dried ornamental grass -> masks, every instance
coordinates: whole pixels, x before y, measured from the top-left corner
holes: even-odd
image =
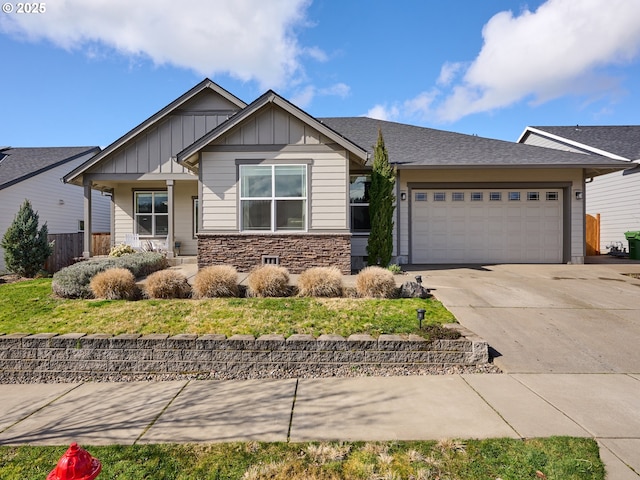
[[[156,299],[178,299],[189,298],[191,294],[191,287],[188,282],[186,276],[179,272],[174,270],[161,270],[148,276],[144,285],[144,292],[146,297]]]
[[[134,275],[128,270],[124,268],[112,268],[96,274],[91,280],[90,284],[90,288],[95,298],[112,300],[133,299],[136,297],[138,290]]]
[[[337,267],[313,267],[301,273],[298,282],[299,296],[326,297],[341,297],[343,294],[343,285],[342,274]]]
[[[252,270],[247,279],[247,296],[252,297],[280,297],[287,296],[290,290],[288,285],[289,279],[289,273],[287,269],[281,266],[275,265],[263,265]]]
[[[200,269],[196,275],[193,286],[194,296],[198,298],[235,297],[239,295],[238,279],[237,271],[233,266],[227,265],[216,265]]]
[[[357,293],[362,297],[383,298],[391,298],[395,296],[397,288],[395,282],[393,273],[387,269],[376,266],[369,266],[364,269],[357,275],[355,283]]]

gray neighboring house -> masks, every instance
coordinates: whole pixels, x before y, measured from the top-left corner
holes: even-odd
[[[247,104],[207,78],[65,176],[65,181],[83,186],[87,203],[93,190],[106,191],[113,195],[114,214],[113,242],[122,243],[131,234],[169,246],[168,255],[196,255],[200,266],[228,263],[245,272],[258,264],[278,262],[295,273],[312,266],[337,265],[344,273],[364,265],[368,232],[368,196],[373,148],[379,128],[383,132],[390,160],[397,167],[394,256],[398,263],[420,264],[507,263],[583,263],[585,254],[583,190],[585,179],[626,168],[626,162],[361,117],[316,119],[271,90]],[[94,226],[90,218],[85,217],[88,236]]]
[[[613,159],[627,162],[628,168],[622,171],[586,178],[586,213],[594,216],[600,213],[600,253],[606,253],[610,245],[621,245],[627,248],[627,242],[624,233],[628,231],[640,231],[640,126],[578,126],[546,126],[526,127],[518,141],[522,143],[560,150],[585,154],[596,157]]]
[[[82,230],[84,216],[84,194],[81,188],[63,183],[62,178],[69,170],[83,163],[100,151],[100,147],[50,147],[22,148],[0,147],[0,236],[4,235],[25,199],[30,201],[34,210],[38,212],[41,226],[46,221],[49,234],[76,233]],[[92,195],[94,212],[94,232],[110,232],[110,199],[95,191]],[[4,252],[0,247],[0,273],[5,271]]]

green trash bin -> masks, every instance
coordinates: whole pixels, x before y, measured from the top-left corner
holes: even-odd
[[[629,231],[625,232],[625,236],[628,241],[629,245],[629,259],[640,260],[640,231]]]

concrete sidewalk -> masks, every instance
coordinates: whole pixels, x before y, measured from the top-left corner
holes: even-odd
[[[565,435],[596,438],[611,480],[639,479],[640,468],[640,375],[616,374],[517,374],[489,375],[467,375],[227,381],[198,381],[0,385],[0,445],[66,445],[74,441],[84,445],[244,441],[379,440],[438,440],[443,438],[538,437]]]

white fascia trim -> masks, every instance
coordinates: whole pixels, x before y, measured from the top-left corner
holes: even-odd
[[[519,144],[527,132],[533,133],[564,143],[574,146],[574,147],[589,151],[593,153],[613,159],[625,161],[629,162],[629,159],[597,148],[556,135],[552,134],[548,132],[531,127],[527,127],[518,140]]]

